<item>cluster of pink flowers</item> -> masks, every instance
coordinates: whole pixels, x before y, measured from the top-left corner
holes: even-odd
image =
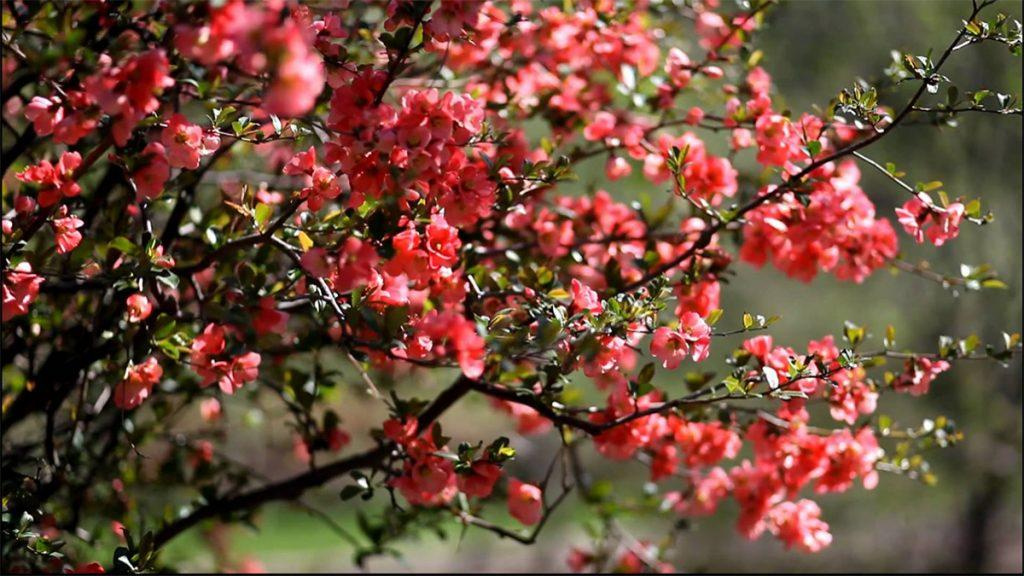
[[[410,417],[403,420],[394,418],[384,422],[383,430],[386,437],[403,448],[406,458],[402,474],[391,479],[390,484],[397,489],[410,504],[425,506],[438,506],[448,503],[459,491],[471,497],[487,498],[501,476],[501,467],[486,457],[476,459],[464,470],[457,471],[453,461],[437,454],[447,451],[447,446],[438,446],[435,441],[436,437],[431,428],[419,434],[417,419]]]
[[[125,146],[138,123],[147,115],[156,112],[160,107],[159,97],[163,90],[175,86],[175,81],[170,75],[170,63],[165,52],[159,48],[135,55],[130,55],[117,66],[107,54],[100,55],[100,72],[87,77],[84,83],[85,91],[90,103],[95,102],[103,112],[113,118],[112,135],[118,146]]]
[[[160,382],[164,372],[155,357],[150,357],[141,363],[131,366],[125,379],[116,386],[114,392],[114,402],[117,407],[126,410],[134,409],[150,396],[153,387]]]
[[[247,74],[267,74],[271,79],[260,106],[268,113],[284,117],[301,116],[313,108],[325,84],[325,73],[322,58],[314,46],[317,32],[308,20],[308,12],[304,10],[286,10],[285,2],[276,1],[252,5],[241,0],[230,0],[214,6],[196,6],[196,10],[208,10],[209,14],[204,17],[197,14],[183,18],[174,27],[175,46],[183,55],[208,67],[225,66],[231,62]],[[198,27],[193,21],[203,22]]]
[[[927,357],[919,357],[906,360],[904,371],[893,380],[892,385],[895,390],[908,393],[915,396],[919,396],[928,393],[932,381],[940,374],[950,369],[951,365],[946,360],[934,360]]]
[[[39,185],[38,200],[39,205],[44,208],[54,205],[64,197],[74,197],[80,195],[81,189],[75,179],[75,174],[82,161],[81,155],[76,152],[64,152],[56,164],[44,160],[37,164],[29,166],[17,174],[17,178],[24,182]]]
[[[935,206],[926,194],[919,193],[895,210],[899,222],[907,233],[913,237],[917,243],[922,243],[926,237],[934,246],[942,246],[946,241],[956,238],[959,233],[959,227],[965,213],[965,206],[959,202],[954,202],[943,208]]]
[[[738,189],[738,174],[728,159],[710,154],[702,140],[692,132],[686,132],[677,138],[664,133],[659,134],[655,141],[658,153],[644,155],[644,175],[655,184],[664,183],[671,175],[668,166],[668,159],[673,147],[685,152],[684,164],[680,172],[685,179],[685,189],[676,189],[677,193],[684,194],[692,199],[704,201],[713,206],[720,205],[724,198],[735,196]]]
[[[624,280],[636,280],[644,273],[637,263],[645,254],[647,226],[636,212],[627,205],[616,201],[605,190],[599,190],[591,196],[559,196],[553,199],[553,207],[538,204],[506,215],[503,222],[511,229],[531,232],[541,253],[552,258],[565,257],[574,247],[585,258],[582,263],[569,262],[571,276],[594,290],[602,290],[608,286],[604,271],[614,260]]]
[[[770,511],[768,519],[768,528],[771,533],[784,542],[787,548],[795,548],[807,552],[817,552],[831,544],[832,537],[829,531],[829,525],[820,519],[821,511],[817,503],[812,500],[803,499],[796,502],[782,502]]]
[[[813,188],[807,196],[809,202],[805,207],[793,192],[788,191],[775,201],[765,203],[748,214],[740,256],[745,261],[760,267],[770,258],[773,264],[788,275],[806,282],[811,280],[821,271],[833,272],[839,279],[861,282],[897,255],[898,247],[895,233],[888,220],[876,218],[875,207],[858,185],[860,174],[855,164],[848,160],[829,172],[823,166],[824,175],[812,183]],[[774,187],[767,187],[761,194],[773,193]]]
[[[342,182],[348,179],[339,179],[336,174],[327,168],[317,165],[315,148],[311,147],[306,151],[296,154],[283,169],[283,173],[289,175],[304,175],[308,185],[302,189],[301,194],[310,210],[317,211],[322,207],[325,201],[337,198],[342,191]]]
[[[840,352],[834,343],[833,337],[829,335],[819,340],[809,342],[807,353],[804,357],[789,347],[773,347],[771,336],[760,336],[746,340],[742,348],[756,360],[760,369],[774,371],[778,378],[780,389],[796,390],[810,397],[820,393],[827,398],[831,415],[835,420],[853,424],[857,417],[874,413],[877,406],[878,393],[866,377],[866,371],[861,367],[842,368],[838,360]],[[807,419],[802,398],[794,398],[787,403],[787,411],[802,420]],[[789,378],[791,359],[805,363],[799,378]],[[815,358],[824,366],[827,372],[823,374],[819,372]],[[831,383],[827,387],[821,384],[826,380]]]
[[[73,145],[96,129],[103,113],[112,117],[111,133],[118,146],[125,146],[137,124],[147,115],[156,112],[160,106],[159,97],[164,90],[176,84],[170,73],[170,64],[164,50],[155,49],[128,56],[116,66],[109,54],[101,54],[98,60],[98,71],[83,80],[81,89],[65,89],[60,96],[35,96],[25,108],[25,116],[32,122],[36,133],[42,136],[53,135],[56,142],[69,145]]]
[[[11,268],[5,269],[3,275],[2,302],[2,319],[6,321],[18,316],[27,314],[31,305],[38,297],[40,285],[44,282],[43,278],[33,272],[31,264],[27,262],[22,262]]]
[[[466,148],[480,131],[484,119],[483,102],[466,94],[440,93],[436,90],[409,90],[403,96],[399,107],[376,101],[386,79],[373,70],[351,76],[333,92],[328,123],[338,134],[327,146],[326,160],[340,163],[340,169],[350,180],[353,192],[347,204],[357,208],[368,197],[377,199],[387,195],[408,211],[424,201],[427,208],[440,208],[451,225],[469,225],[490,214],[495,197],[496,185],[488,176],[488,168],[481,158],[467,154]]]
[[[168,166],[192,170],[198,168],[201,157],[212,154],[220,146],[220,138],[214,134],[208,134],[198,125],[190,123],[183,114],[174,114],[167,122],[166,126],[161,133],[161,141],[167,153]],[[155,153],[158,149],[150,147],[150,153]]]
[[[685,312],[680,319],[680,326],[678,330],[673,330],[666,327],[660,327],[656,329],[653,335],[650,348],[651,354],[662,362],[662,367],[671,370],[677,368],[683,360],[688,356],[695,362],[703,361],[709,355],[711,339],[711,329],[696,312]]]
[[[479,72],[479,82],[470,84],[473,89],[481,91],[492,102],[509,106],[512,111],[527,114],[543,102],[559,112],[580,117],[588,110],[597,111],[612,101],[605,82],[600,81],[602,73],[610,73],[614,79],[622,79],[624,67],[635,69],[638,77],[646,77],[656,71],[660,54],[653,31],[646,28],[639,13],[631,13],[621,19],[603,19],[601,12],[610,12],[610,6],[585,7],[570,14],[551,6],[537,11],[527,2],[513,3],[512,10],[524,17],[509,30],[506,24],[511,15],[496,4],[488,1],[480,10],[480,15],[466,41],[437,45],[438,52],[447,51],[449,64],[461,73]],[[492,68],[491,59],[494,54],[506,61],[523,58],[527,64],[518,67],[512,75],[491,81],[483,74]]]
[[[453,312],[432,310],[418,319],[411,321],[405,348],[397,348],[392,351],[398,356],[419,359],[454,357],[465,375],[470,378],[478,378],[483,373],[486,350],[484,340],[477,331],[476,324],[461,315]]]
[[[760,420],[749,426],[744,437],[754,448],[754,461],[744,460],[728,472],[718,467],[711,468],[708,473],[693,480],[693,489],[685,493],[669,493],[669,499],[679,514],[701,516],[713,513],[721,500],[731,494],[740,506],[739,531],[747,537],[753,539],[768,531],[790,546],[810,552],[818,551],[830,543],[827,524],[820,521],[817,505],[808,500],[792,501],[793,497],[813,480],[816,493],[839,492],[847,490],[858,477],[869,490],[877,484],[877,473],[873,468],[881,453],[871,428],[863,428],[855,434],[842,428],[825,437],[809,433],[801,423],[784,430]]]
[[[638,541],[634,547],[625,547],[616,553],[610,565],[601,563],[601,559],[596,553],[577,548],[572,548],[567,559],[567,565],[571,571],[579,573],[589,571],[598,572],[603,569],[618,574],[641,573],[673,573],[677,572],[676,568],[668,562],[658,560],[658,548],[645,541]]]
[[[191,362],[193,370],[202,378],[201,387],[207,387],[216,382],[221,390],[226,394],[232,394],[247,383],[256,380],[261,359],[260,354],[252,351],[232,356],[226,355],[226,327],[211,322],[204,328],[203,332],[194,338],[191,348]]]
[[[74,215],[69,213],[66,206],[60,206],[57,213],[51,222],[51,226],[54,231],[56,245],[58,254],[66,254],[72,251],[79,245],[83,238],[81,233],[78,229],[82,227],[84,223],[81,219]]]

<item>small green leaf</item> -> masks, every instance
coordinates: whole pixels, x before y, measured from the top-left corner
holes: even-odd
[[[750,314],[745,312],[742,317],[742,321],[744,329],[749,330],[754,326],[754,317]]]
[[[721,318],[724,312],[723,309],[718,308],[711,311],[708,315],[706,319],[706,323],[710,326],[715,325]]]

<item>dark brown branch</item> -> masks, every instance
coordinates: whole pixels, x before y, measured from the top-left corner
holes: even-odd
[[[183,532],[204,520],[225,516],[241,511],[251,509],[272,501],[296,499],[308,490],[322,485],[353,470],[375,467],[391,452],[394,446],[388,443],[302,474],[229,498],[211,502],[165,526],[155,534],[154,542],[157,547],[162,546]],[[471,389],[470,379],[461,377],[439,394],[418,418],[420,431],[426,429]]]

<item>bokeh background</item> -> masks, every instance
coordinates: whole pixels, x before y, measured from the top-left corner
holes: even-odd
[[[735,533],[736,507],[728,501],[714,518],[699,522],[680,539],[672,561],[685,571],[1010,571],[1021,572],[1021,515],[1022,373],[1019,356],[1005,369],[987,361],[958,366],[935,383],[926,398],[886,395],[879,411],[908,426],[943,414],[954,419],[967,437],[957,447],[929,454],[939,483],[931,488],[908,478],[884,473],[876,491],[855,490],[819,499],[834,536],[833,546],[815,556],[786,551],[771,537],[750,543]],[[1009,289],[956,294],[922,278],[880,271],[860,286],[823,276],[810,286],[790,279],[770,268],[758,271],[744,264],[723,294],[724,325],[736,325],[741,310],[783,317],[771,330],[776,342],[798,347],[827,333],[839,334],[846,318],[867,326],[879,341],[887,323],[898,329],[898,346],[931,351],[941,334],[963,337],[976,332],[984,341],[1001,342],[1001,330],[1021,330],[1021,270],[1022,119],[977,114],[962,117],[959,129],[916,126],[901,130],[867,151],[873,159],[896,162],[912,181],[942,180],[951,196],[982,197],[997,219],[987,227],[965,225],[959,239],[940,248],[916,246],[901,232],[901,247],[908,260],[930,259],[935,269],[957,275],[961,263],[994,265]],[[823,105],[856,77],[877,78],[890,61],[892,48],[919,54],[944,48],[971,7],[962,0],[786,1],[772,11],[758,41],[777,86],[781,104],[797,113]],[[573,497],[555,516],[541,542],[529,548],[482,531],[449,529],[444,541],[431,534],[399,546],[404,559],[380,558],[369,562],[371,571],[564,571],[567,547],[586,544],[587,510]],[[234,558],[253,557],[271,571],[352,571],[351,548],[332,528],[300,507],[284,504],[265,507],[256,530],[235,527],[230,534]],[[232,434],[225,453],[276,479],[298,472],[301,464],[288,457],[291,438],[283,426],[265,425],[282,415],[244,405],[227,405],[227,414],[246,431]],[[963,90],[986,88],[1021,94],[1021,62],[993,43],[957,52],[944,70]],[[478,398],[443,418],[446,433],[458,439],[487,438],[508,432],[510,424]],[[342,528],[354,532],[356,510],[378,510],[384,502],[340,501],[337,484],[306,497],[305,503],[327,514]],[[164,556],[186,570],[211,569],[214,561],[205,543],[212,535],[195,529],[172,544]],[[527,479],[541,475],[557,445],[555,439],[512,437],[519,453],[512,472]],[[637,178],[606,185],[600,159],[582,167],[578,191],[607,186],[620,200],[665,193]],[[382,420],[383,408],[348,392],[333,401],[350,430],[364,430]],[[641,465],[615,465],[588,457],[596,477],[608,480],[624,495],[639,493],[646,474]],[[864,168],[863,188],[886,216],[905,199],[902,191],[878,174]],[[645,519],[625,520],[639,537],[658,538],[665,526]],[[441,375],[416,382],[421,397],[430,397],[449,377]],[[1003,1],[994,8],[1021,18],[1021,2]],[[725,142],[708,135],[709,146],[724,152]],[[657,383],[669,391],[682,387],[664,377]]]

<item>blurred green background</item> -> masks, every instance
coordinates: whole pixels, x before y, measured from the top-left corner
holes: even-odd
[[[672,560],[685,571],[1021,571],[1021,414],[1022,370],[1019,356],[1007,370],[987,361],[960,365],[939,379],[925,398],[884,395],[879,412],[892,415],[899,424],[917,425],[925,418],[947,414],[965,431],[966,440],[954,448],[932,453],[929,459],[940,481],[933,487],[886,473],[875,491],[856,490],[818,498],[834,536],[833,546],[815,556],[786,551],[771,537],[750,543],[735,533],[736,506],[728,501],[716,517],[695,523],[695,530],[684,533]],[[997,219],[987,227],[965,225],[959,238],[940,248],[917,246],[900,231],[901,248],[908,260],[929,259],[937,270],[956,275],[961,263],[992,263],[1010,289],[955,294],[925,279],[880,271],[860,286],[821,275],[811,286],[790,279],[769,267],[759,271],[739,262],[736,276],[723,292],[724,326],[737,325],[742,310],[783,317],[771,330],[776,342],[800,348],[810,339],[839,332],[847,318],[868,327],[879,341],[887,323],[897,328],[899,347],[932,351],[940,334],[963,337],[976,332],[984,341],[1001,342],[1000,331],[1020,331],[1022,272],[1021,245],[1022,119],[981,114],[964,116],[958,129],[915,126],[900,130],[866,152],[875,160],[896,162],[912,181],[942,180],[951,196],[982,197]],[[779,106],[799,112],[824,104],[856,77],[879,78],[894,49],[920,54],[945,47],[970,9],[970,1],[855,1],[789,1],[773,9],[757,43],[765,52],[764,66],[776,80]],[[568,546],[588,544],[581,525],[587,518],[585,508],[571,497],[536,546],[527,547],[472,529],[460,540],[457,528],[443,541],[432,536],[400,545],[405,560],[385,558],[370,561],[370,570],[469,571],[564,571]],[[273,505],[264,509],[258,530],[233,529],[234,558],[255,557],[270,571],[352,571],[351,547],[326,525],[293,505]],[[943,71],[964,90],[987,88],[1021,94],[1021,62],[995,43],[958,51]],[[247,433],[234,435],[225,450],[277,479],[299,471],[301,465],[287,457],[290,438],[269,426],[255,426]],[[444,417],[445,433],[459,439],[490,438],[508,431],[509,422],[477,399]],[[533,479],[545,468],[558,443],[551,437],[525,439],[512,437],[519,454],[512,473]],[[186,569],[211,569],[213,559],[202,542],[207,537],[196,530],[173,543],[164,557]],[[342,503],[336,494],[340,483],[305,498],[345,527],[354,526],[354,509],[378,510],[384,501]],[[619,199],[664,194],[637,177],[608,186],[603,180],[601,159],[581,167],[581,186],[607,186]],[[349,430],[364,430],[380,421],[383,408],[348,392],[335,401]],[[609,479],[626,494],[639,494],[646,472],[639,464],[618,465],[590,458],[596,477]],[[905,194],[883,177],[864,167],[862,186],[887,218]],[[665,527],[643,519],[625,522],[641,537],[657,539]],[[430,397],[448,378],[438,374],[422,379],[420,397]],[[992,8],[1021,18],[1021,2],[1004,1]],[[228,418],[242,421],[246,407],[228,405]],[[706,137],[710,147],[722,154],[726,147],[722,138]],[[669,391],[682,386],[662,376],[658,383]],[[896,106],[906,98],[900,94],[884,102]],[[737,340],[717,345],[721,354]]]

